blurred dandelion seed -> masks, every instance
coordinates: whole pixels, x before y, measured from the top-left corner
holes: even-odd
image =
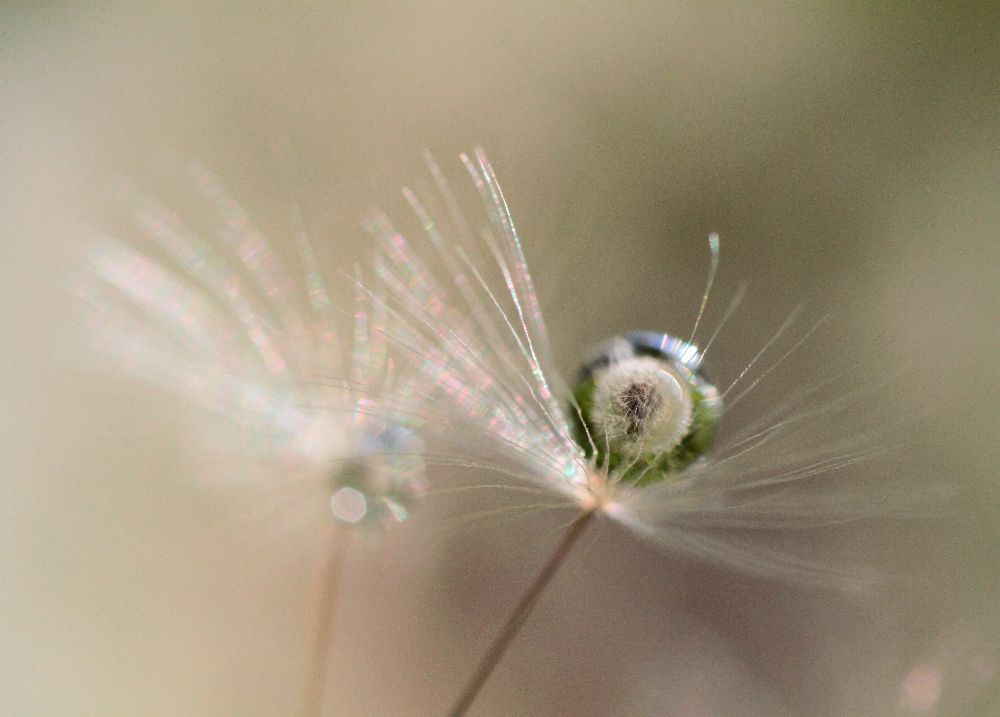
[[[719,253],[719,235],[708,238],[712,265],[688,342],[660,332],[630,332],[609,341],[584,365],[575,388],[570,388],[557,373],[545,323],[515,225],[493,169],[482,150],[460,158],[489,220],[481,227],[468,220],[438,165],[425,153],[434,188],[420,193],[406,187],[402,193],[423,231],[423,241],[410,243],[384,213],[373,213],[366,225],[376,240],[380,258],[374,274],[388,314],[397,319],[385,334],[413,360],[420,403],[410,409],[423,416],[424,439],[444,446],[483,473],[494,472],[573,501],[579,513],[502,628],[448,714],[464,715],[578,538],[595,518],[603,517],[660,546],[770,578],[862,591],[874,578],[860,569],[832,566],[768,546],[749,544],[745,534],[806,529],[913,509],[913,500],[885,485],[877,494],[823,479],[875,455],[869,435],[845,419],[866,392],[833,400],[816,386],[781,400],[766,399],[760,417],[717,438],[724,400],[730,407],[744,400],[814,333],[826,317],[804,332],[765,369],[756,370],[795,325],[803,309],[797,307],[721,392],[703,374],[704,352],[694,345],[715,279]],[[745,296],[742,285],[704,347],[710,348]],[[461,423],[446,418],[457,408]]]
[[[337,603],[348,546],[348,527],[405,521],[423,482],[423,451],[413,418],[397,408],[413,404],[405,372],[400,372],[386,350],[384,305],[358,290],[350,318],[344,320],[331,297],[307,233],[298,225],[294,236],[303,278],[295,282],[240,205],[228,196],[214,176],[198,162],[175,166],[194,187],[213,220],[211,240],[188,227],[177,214],[126,182],[119,188],[143,243],[140,249],[105,238],[88,257],[88,271],[79,288],[88,340],[98,355],[111,357],[117,367],[253,432],[256,453],[324,485],[333,521],[302,708],[303,715],[321,714]]]

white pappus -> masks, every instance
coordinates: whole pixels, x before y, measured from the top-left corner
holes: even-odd
[[[512,216],[489,161],[481,150],[460,158],[485,210],[486,221],[470,222],[438,165],[426,154],[433,190],[402,192],[425,234],[418,239],[404,237],[384,214],[375,213],[368,223],[383,257],[376,267],[377,287],[396,323],[385,331],[395,345],[415,363],[418,402],[407,409],[421,416],[426,438],[446,448],[451,461],[478,474],[493,472],[527,483],[543,493],[560,496],[587,516],[603,516],[661,547],[760,575],[852,590],[867,588],[877,576],[860,566],[836,566],[747,539],[747,532],[774,532],[812,528],[884,514],[910,513],[917,499],[886,481],[877,491],[827,478],[876,454],[878,439],[867,425],[852,422],[851,415],[875,387],[860,385],[852,392],[828,392],[830,381],[766,397],[756,418],[738,426],[726,425],[724,411],[750,395],[825,319],[780,347],[802,311],[797,308],[732,381],[718,389],[702,374],[703,357],[744,297],[741,287],[702,351],[693,343],[714,278],[719,250],[718,236],[710,237],[712,267],[692,337],[686,341],[661,332],[631,331],[609,341],[583,364],[577,383],[571,388],[556,370],[545,322]]]
[[[294,281],[241,206],[227,195],[215,177],[199,162],[187,162],[180,169],[206,205],[213,222],[208,239],[188,226],[179,215],[129,183],[122,183],[120,195],[129,208],[140,243],[103,239],[87,257],[87,271],[77,291],[90,345],[100,355],[112,357],[115,366],[253,431],[255,452],[283,464],[310,468],[325,479],[333,517],[346,524],[406,520],[413,496],[422,484],[421,446],[406,417],[392,408],[395,402],[409,402],[406,376],[398,373],[385,347],[383,306],[358,290],[353,313],[335,307],[305,230],[295,231],[303,280]]]
[[[321,489],[334,526],[377,525],[406,521],[416,496],[423,489],[424,450],[411,417],[397,407],[413,404],[412,386],[386,350],[384,303],[357,289],[352,313],[336,307],[306,232],[300,228],[295,235],[303,280],[295,282],[241,206],[228,196],[214,176],[203,165],[191,161],[180,166],[186,182],[194,185],[211,218],[210,240],[190,228],[177,214],[127,182],[121,189],[143,248],[106,238],[89,253],[85,275],[78,289],[87,340],[98,355],[113,358],[113,365],[251,432],[254,456],[279,465],[274,477],[285,492],[298,497],[302,482]],[[330,532],[301,712],[308,717],[321,715],[328,680],[327,671],[349,534],[341,529]]]

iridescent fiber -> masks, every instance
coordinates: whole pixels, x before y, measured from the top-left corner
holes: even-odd
[[[483,226],[467,219],[439,167],[427,156],[434,191],[402,191],[423,231],[423,240],[407,240],[384,214],[375,213],[367,223],[382,256],[375,274],[389,314],[397,320],[386,333],[415,365],[416,402],[407,409],[422,416],[426,437],[446,447],[449,460],[477,474],[496,472],[568,498],[583,511],[595,510],[654,544],[766,576],[860,590],[874,577],[860,569],[807,558],[747,537],[846,522],[885,513],[908,513],[916,501],[884,484],[874,491],[839,479],[845,468],[872,458],[874,435],[852,425],[850,416],[875,387],[830,394],[826,382],[764,400],[758,419],[730,427],[712,452],[688,464],[671,480],[642,488],[622,479],[630,466],[608,466],[586,447],[602,440],[601,435],[575,441],[573,427],[580,410],[555,368],[547,330],[515,225],[492,167],[482,151],[460,157],[486,211]],[[739,403],[804,341],[823,320],[804,333],[770,366],[755,376],[756,362],[767,356],[798,319],[798,308],[729,384],[711,400]],[[704,357],[695,345],[660,334],[683,367],[697,372]],[[706,346],[710,347],[744,295],[742,287]],[[698,317],[700,323],[718,255],[718,236],[711,236],[713,268]],[[437,397],[443,394],[460,413],[457,419]],[[741,393],[732,393],[746,379],[751,383]]]
[[[338,310],[305,231],[295,233],[303,281],[294,281],[247,215],[202,165],[190,164],[185,172],[217,219],[213,241],[188,229],[176,214],[132,187],[123,192],[149,249],[137,250],[110,240],[91,259],[92,279],[83,292],[93,345],[133,373],[259,432],[284,456],[341,467],[332,471],[333,512],[347,522],[370,517],[405,518],[407,497],[425,465],[463,467],[472,481],[491,473],[524,482],[584,511],[595,511],[657,545],[759,574],[854,589],[868,585],[871,574],[805,557],[755,538],[886,514],[907,514],[923,498],[888,481],[873,487],[843,479],[848,468],[873,457],[878,438],[864,414],[878,385],[858,381],[846,392],[827,365],[817,369],[814,385],[775,392],[759,400],[756,416],[736,424],[723,416],[724,430],[707,454],[700,450],[671,465],[669,479],[647,485],[634,463],[605,461],[597,445],[608,437],[579,432],[583,412],[556,369],[545,320],[514,221],[494,172],[482,151],[460,157],[482,209],[483,220],[470,221],[439,167],[427,156],[432,189],[402,191],[421,231],[408,240],[385,214],[374,212],[364,223],[377,245],[370,271],[341,272],[337,277],[356,290],[352,312]],[[668,355],[717,410],[724,400],[728,412],[752,393],[823,323],[823,318],[780,351],[777,347],[798,322],[797,308],[720,392],[699,377],[703,360],[744,296],[741,287],[702,350],[693,344],[714,279],[720,241],[711,235],[712,269],[690,341],[648,332],[626,334]],[[351,313],[348,342],[339,317]],[[775,354],[779,357],[761,371],[757,364]]]
[[[405,376],[399,376],[385,347],[385,304],[359,289],[350,322],[340,321],[307,235],[301,229],[295,236],[304,281],[296,283],[245,212],[201,164],[186,164],[186,176],[208,203],[216,224],[211,241],[186,226],[177,214],[129,184],[121,190],[145,246],[139,248],[107,238],[89,255],[89,274],[78,292],[86,307],[83,313],[92,346],[130,373],[256,432],[261,453],[308,465],[329,475],[332,515],[346,523],[405,519],[412,494],[422,483],[421,443],[408,426],[413,418],[400,414],[393,405],[412,402]],[[342,356],[343,323],[349,330],[350,360]]]

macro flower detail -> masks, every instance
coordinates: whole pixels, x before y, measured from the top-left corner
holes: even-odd
[[[856,420],[859,403],[877,389],[862,383],[845,393],[832,378],[759,401],[756,412],[731,421],[732,409],[748,398],[826,319],[820,319],[773,359],[774,350],[796,323],[802,310],[796,309],[729,383],[717,383],[704,371],[705,356],[745,296],[741,287],[702,349],[695,342],[718,266],[719,236],[709,236],[711,267],[694,327],[687,341],[662,331],[629,331],[604,342],[583,362],[573,386],[561,377],[518,232],[492,167],[481,150],[461,158],[487,221],[470,221],[440,168],[426,156],[434,189],[402,192],[422,232],[409,239],[383,213],[375,212],[363,223],[375,240],[375,256],[367,271],[341,272],[341,284],[354,289],[353,310],[337,307],[305,231],[295,234],[303,281],[295,282],[244,211],[200,164],[185,168],[216,221],[211,242],[190,229],[172,212],[130,186],[123,190],[149,251],[108,240],[90,257],[90,279],[81,291],[92,345],[132,373],[257,432],[261,453],[321,470],[333,519],[348,524],[404,521],[430,467],[458,466],[472,482],[496,475],[525,485],[480,484],[482,488],[523,490],[546,498],[532,508],[577,510],[555,549],[503,626],[449,714],[464,715],[576,542],[592,522],[602,518],[659,547],[769,578],[861,591],[873,583],[873,575],[858,566],[837,566],[757,538],[888,514],[906,514],[920,496],[901,494],[888,482],[874,491],[842,480],[839,473],[874,456],[875,435]],[[323,600],[305,714],[319,714],[335,590],[330,586]],[[351,313],[349,352],[345,351],[341,313]],[[329,575],[340,573],[336,555]]]
[[[583,511],[593,511],[666,548],[765,576],[862,590],[873,577],[858,566],[836,567],[749,540],[733,531],[767,531],[817,527],[912,508],[887,484],[874,491],[821,478],[873,457],[875,440],[849,419],[868,390],[860,383],[858,392],[830,394],[830,380],[763,398],[754,417],[737,426],[727,422],[722,411],[744,402],[827,318],[821,318],[763,369],[758,370],[796,323],[802,311],[797,308],[723,390],[703,373],[704,352],[692,343],[660,332],[634,331],[608,341],[583,363],[578,382],[570,389],[555,367],[546,326],[517,231],[492,167],[482,150],[461,158],[488,219],[479,226],[469,219],[439,166],[426,157],[435,188],[421,195],[408,188],[402,192],[424,232],[423,241],[407,240],[385,215],[375,214],[367,223],[379,246],[378,288],[396,325],[386,331],[393,345],[414,363],[414,397],[424,397],[410,409],[422,413],[425,437],[442,446],[453,462],[522,481],[569,500]],[[711,346],[745,295],[740,288],[706,345]],[[710,289],[718,252],[718,237],[711,235]]]
[[[718,235],[710,235],[711,269],[691,338],[688,342],[661,332],[631,331],[604,343],[584,365],[572,389],[556,370],[545,321],[507,201],[483,151],[460,156],[489,221],[470,222],[440,168],[426,156],[434,190],[402,191],[424,233],[420,240],[407,240],[386,215],[375,213],[367,223],[378,245],[377,286],[396,324],[385,332],[414,365],[417,402],[408,409],[422,416],[425,439],[441,448],[439,455],[477,477],[493,473],[532,485],[531,490],[556,497],[550,508],[575,507],[579,514],[496,638],[449,715],[463,716],[579,536],[595,517],[603,517],[662,548],[765,577],[856,591],[870,588],[877,576],[860,566],[833,564],[758,538],[847,522],[882,514],[907,514],[921,498],[886,482],[875,489],[842,480],[842,472],[875,456],[875,431],[864,431],[866,403],[878,388],[859,381],[857,392],[838,392],[834,379],[759,399],[756,416],[733,426],[722,412],[762,394],[753,391],[827,320],[824,316],[771,358],[802,312],[797,308],[721,391],[703,372],[704,355],[745,296],[741,286],[702,351],[693,342],[714,280],[719,251]]]

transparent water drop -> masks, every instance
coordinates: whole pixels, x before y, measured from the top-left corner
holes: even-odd
[[[701,372],[701,354],[695,345],[665,334],[647,331],[633,331],[606,341],[582,367],[574,394],[580,412],[573,411],[577,441],[587,454],[616,475],[619,481],[646,484],[668,480],[707,451],[711,444],[722,413],[722,400],[718,390]]]

